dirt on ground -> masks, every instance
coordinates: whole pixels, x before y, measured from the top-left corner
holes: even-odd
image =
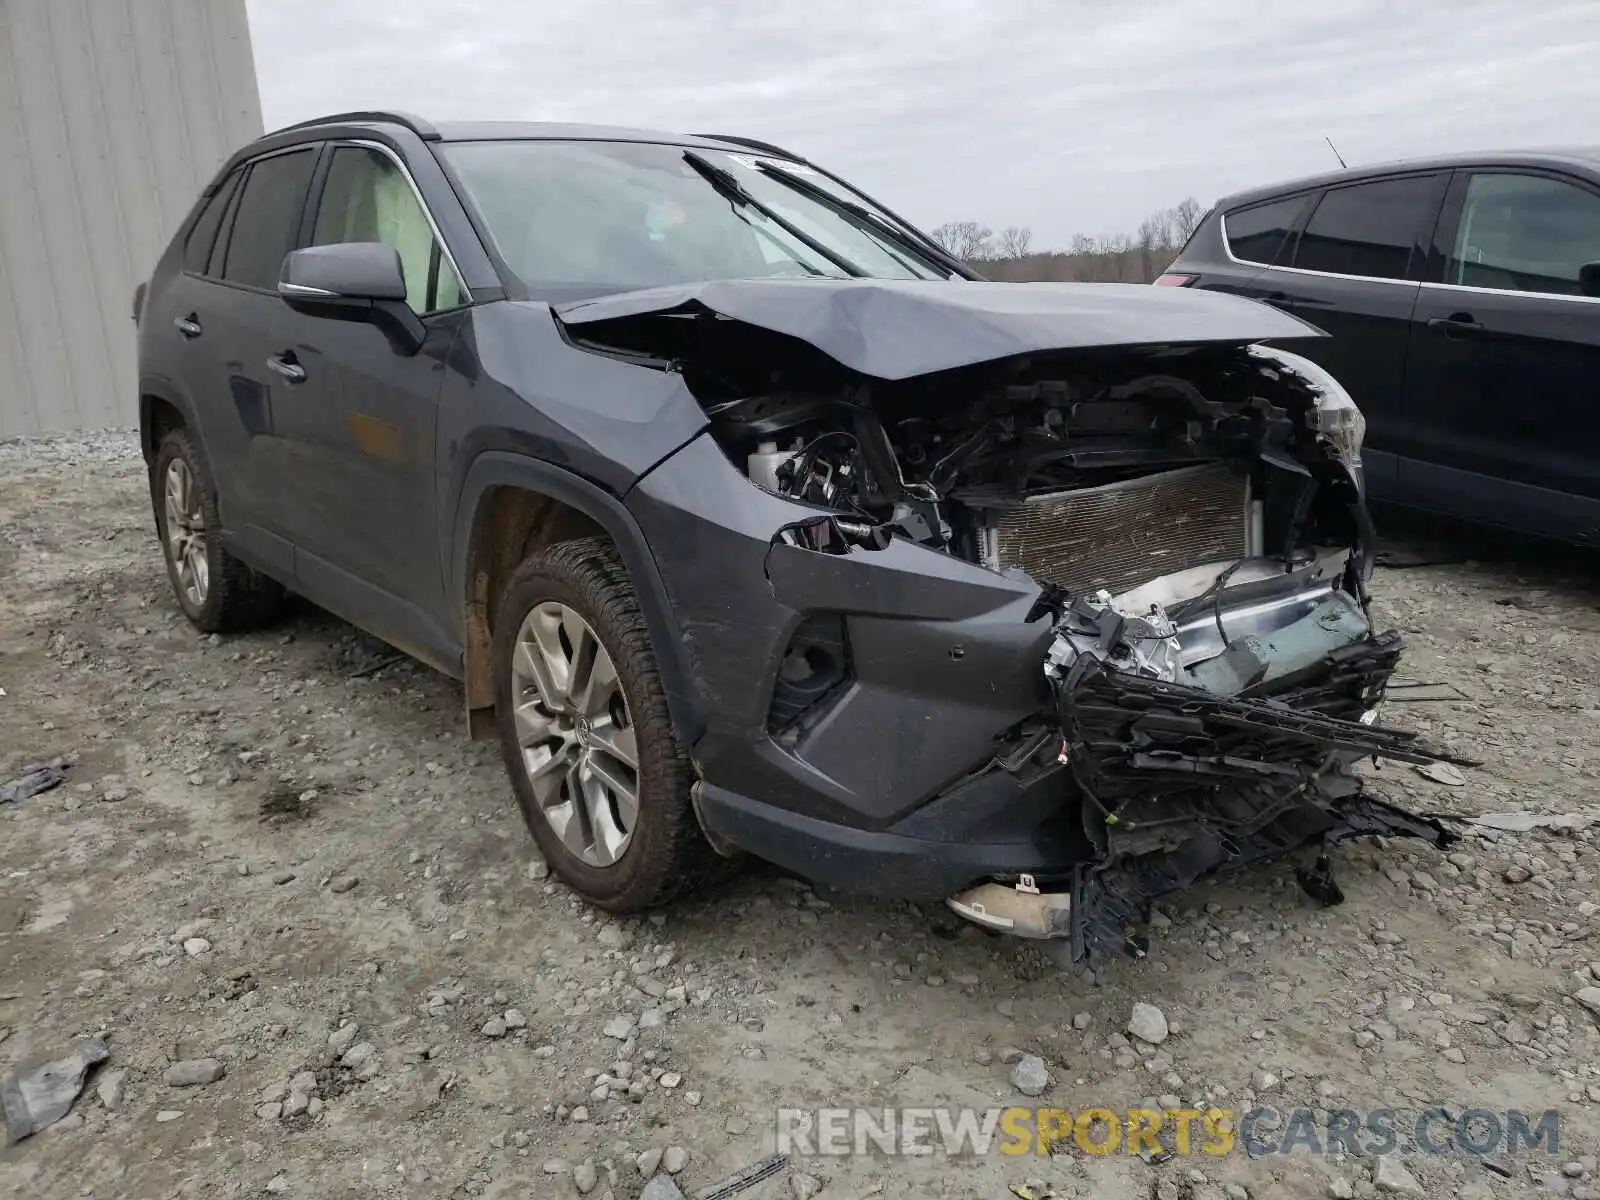
[[[1484,764],[1436,779],[1392,762],[1370,772],[1380,795],[1426,812],[1569,817],[1519,832],[1466,826],[1456,847],[1352,841],[1334,854],[1345,903],[1325,909],[1304,896],[1284,862],[1176,895],[1156,920],[1148,959],[1111,962],[1093,978],[1062,973],[1030,946],[969,928],[943,908],[828,895],[755,865],[715,891],[640,919],[610,920],[549,878],[521,824],[494,745],[465,738],[458,685],[304,604],[267,630],[227,639],[195,633],[175,607],[156,543],[143,467],[129,436],[0,447],[0,782],[39,762],[66,766],[61,787],[0,805],[0,1078],[62,1056],[91,1035],[109,1048],[67,1118],[0,1152],[0,1196],[161,1198],[220,1195],[598,1197],[672,1196],[691,1195],[775,1149],[779,1108],[1034,1109],[1214,1108],[1233,1150],[1208,1154],[1198,1121],[1188,1154],[1085,1150],[1110,1135],[1098,1123],[1045,1154],[826,1155],[806,1144],[746,1198],[1127,1197],[1186,1200],[1274,1196],[1600,1197],[1600,824],[1600,583],[1593,559],[1519,546],[1464,562],[1458,545],[1399,549],[1373,582],[1380,619],[1407,635],[1406,680],[1384,715]],[[1532,1149],[1492,1137],[1515,1110],[1544,1141]],[[1373,1109],[1393,1112],[1394,1154],[1364,1125]],[[1348,1109],[1363,1121],[1359,1147],[1331,1135]],[[1418,1115],[1434,1107],[1433,1148],[1413,1143]]]

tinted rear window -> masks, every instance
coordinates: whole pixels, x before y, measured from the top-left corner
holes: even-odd
[[[1258,205],[1227,214],[1224,220],[1224,232],[1230,250],[1236,259],[1271,266],[1309,199],[1305,195]]]
[[[1380,181],[1330,190],[1324,195],[1299,238],[1293,265],[1297,268],[1363,276],[1404,279],[1414,251],[1432,217],[1437,177],[1424,176]]]
[[[201,274],[205,274],[223,217],[242,172],[236,171],[227,177],[213,194],[197,219],[185,244],[184,261],[185,270]]]
[[[223,276],[227,280],[267,289],[275,289],[284,257],[294,246],[296,227],[316,156],[314,147],[261,159],[251,167],[234,218]]]

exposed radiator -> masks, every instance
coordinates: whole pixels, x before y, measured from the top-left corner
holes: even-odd
[[[1225,463],[1216,463],[1178,469],[1097,487],[1034,496],[1001,514],[994,543],[1000,565],[1021,568],[1037,579],[1059,585],[1076,594],[1105,589],[1114,595],[1154,577],[1213,562],[1236,559],[1246,554],[1249,528],[1249,488],[1247,476]]]

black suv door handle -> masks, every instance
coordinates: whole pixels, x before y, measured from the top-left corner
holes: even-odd
[[[1430,318],[1426,323],[1428,328],[1441,331],[1448,337],[1453,338],[1484,328],[1483,324],[1474,320],[1470,313],[1458,312],[1445,317]]]
[[[291,383],[296,383],[304,381],[306,377],[306,370],[293,360],[292,351],[282,354],[276,354],[268,357],[266,361],[269,368],[282,376]]]
[[[202,327],[197,318],[196,314],[192,313],[187,316],[175,318],[174,325],[185,339],[191,340],[200,336],[203,331]]]

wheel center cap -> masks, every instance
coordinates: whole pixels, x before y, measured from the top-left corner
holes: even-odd
[[[591,726],[588,718],[580,715],[575,721],[575,733],[577,741],[583,746],[589,746],[591,739]]]

